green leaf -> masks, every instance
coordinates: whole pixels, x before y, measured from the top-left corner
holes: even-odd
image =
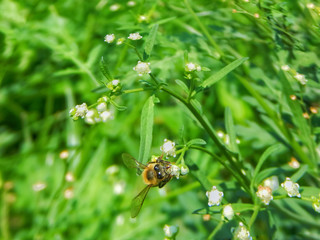
[[[209,87],[211,86],[220,80],[230,72],[236,68],[240,65],[245,61],[249,58],[248,57],[244,57],[236,60],[225,67],[219,71],[215,73],[205,80],[204,81],[201,85],[201,86],[205,88],[205,87]]]
[[[273,168],[269,168],[265,169],[258,173],[255,179],[255,181],[252,180],[253,183],[260,183],[267,178],[274,175],[280,176],[278,175],[282,174],[286,172],[284,169],[277,167],[271,167]]]
[[[100,68],[100,69],[102,73],[106,78],[108,82],[114,80],[112,75],[106,63],[105,62],[103,57],[102,56],[99,64]]]
[[[236,152],[234,153],[239,154],[238,144],[236,142],[236,135],[234,127],[234,121],[233,123],[232,113],[229,107],[228,106],[225,110],[225,119],[226,131],[229,137],[230,143],[230,147],[231,151]]]
[[[305,165],[302,165],[296,173],[291,176],[291,180],[295,182],[296,182],[302,177],[303,177],[308,170],[308,165],[304,164]]]
[[[258,161],[258,163],[254,171],[254,172],[251,184],[251,188],[252,188],[254,184],[259,184],[261,180],[257,181],[256,182],[258,174],[259,173],[261,168],[264,163],[268,158],[270,155],[277,151],[281,148],[281,145],[279,143],[268,148],[261,156]],[[262,180],[266,178],[266,177],[262,179]]]
[[[128,108],[126,106],[122,106],[118,104],[114,101],[111,100],[110,103],[114,106],[115,106],[118,111],[124,111]]]
[[[190,170],[192,175],[197,179],[204,189],[209,190],[212,188],[212,185],[207,178],[205,173],[200,170],[198,166],[197,166],[195,162],[193,162],[190,158],[186,158],[185,161],[185,162],[188,166]]]
[[[192,145],[203,145],[207,144],[205,140],[198,138],[190,140],[186,145],[188,146],[188,147]]]
[[[145,45],[144,50],[147,55],[150,56],[155,42],[157,32],[159,24],[155,24],[151,29],[147,39],[145,43]]]
[[[148,98],[148,99],[144,105],[142,111],[141,118],[140,137],[140,141],[139,156],[138,161],[142,163],[146,163],[148,160],[150,153],[151,146],[152,142],[153,122],[154,118],[154,95],[153,95]]]
[[[182,81],[177,79],[177,80],[174,81],[184,90],[182,91],[185,91],[187,93],[189,93],[189,90],[186,84]]]
[[[87,63],[86,61],[87,66],[91,68],[94,64],[95,62],[96,64],[99,54],[100,56],[101,49],[101,45],[97,45],[96,47],[91,50],[88,56],[88,58]]]
[[[202,114],[202,107],[199,101],[195,99],[191,99],[190,102],[193,107],[201,114]]]

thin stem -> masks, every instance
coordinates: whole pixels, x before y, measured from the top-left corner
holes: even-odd
[[[208,240],[209,240],[213,239],[216,234],[222,227],[224,223],[223,221],[220,221],[218,225],[216,226],[207,239]]]
[[[260,205],[255,205],[254,207],[254,211],[251,217],[249,224],[249,230],[255,221],[257,217],[260,210]]]
[[[121,91],[125,94],[127,94],[132,93],[145,91],[145,89],[143,88],[137,88],[133,89],[130,89]]]

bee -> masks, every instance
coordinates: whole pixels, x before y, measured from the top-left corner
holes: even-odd
[[[138,215],[140,211],[147,194],[151,187],[157,187],[162,188],[166,183],[170,181],[172,177],[171,172],[171,163],[162,159],[162,157],[159,157],[155,160],[147,163],[147,165],[143,164],[139,162],[133,157],[129,154],[125,153],[122,156],[123,161],[126,166],[130,168],[138,168],[141,174],[142,170],[142,176],[144,181],[147,186],[132,200],[131,207],[131,217],[134,218]]]

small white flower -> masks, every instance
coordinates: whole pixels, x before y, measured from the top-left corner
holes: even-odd
[[[231,220],[232,220],[232,219],[234,216],[234,211],[231,204],[227,204],[229,205],[226,205],[223,207],[222,214],[226,219]]]
[[[109,10],[114,12],[117,11],[121,8],[121,5],[119,4],[114,4],[112,5],[111,5],[109,9],[111,9]]]
[[[213,186],[211,191],[208,191],[207,190],[206,195],[208,198],[208,206],[210,206],[210,207],[215,205],[219,206],[222,200],[223,194],[224,196],[223,192],[219,191],[216,187],[217,186]]]
[[[64,191],[64,196],[66,199],[70,199],[74,197],[74,192],[73,188],[69,188]]]
[[[125,40],[125,38],[119,38],[116,43],[117,45],[121,45]]]
[[[179,229],[178,226],[172,225],[171,226],[166,224],[163,229],[166,237],[172,238],[173,237],[177,234]]]
[[[69,157],[69,153],[68,150],[64,150],[60,152],[59,157],[62,159],[67,159]]]
[[[115,40],[115,35],[113,34],[107,34],[104,39],[104,42],[111,43]]]
[[[143,15],[140,15],[138,18],[139,23],[140,22],[147,21],[147,17]]]
[[[96,115],[97,113],[95,109],[92,109],[88,111],[85,117],[85,119],[86,123],[91,124],[95,124],[96,122],[97,115]]]
[[[142,36],[138,33],[130,33],[129,37],[127,38],[133,40],[138,40],[142,39]]]
[[[187,72],[191,72],[196,70],[196,65],[194,63],[190,62],[188,63],[186,63],[185,68]]]
[[[115,165],[112,165],[106,169],[105,173],[108,175],[113,175],[119,172],[119,166]]]
[[[316,6],[312,3],[308,3],[307,6],[308,9],[314,9],[315,7]]]
[[[105,111],[101,113],[100,116],[101,120],[104,122],[109,121],[107,120],[113,119],[113,115],[112,112],[108,111]]]
[[[142,75],[151,73],[150,66],[149,68],[150,63],[149,63],[138,61],[137,65],[132,69],[135,70],[138,74],[139,76],[143,76]]]
[[[301,74],[297,73],[294,77],[295,78],[303,85],[305,85],[308,81],[303,74]]]
[[[279,181],[277,176],[272,176],[264,180],[263,184],[265,187],[269,187],[272,191],[274,191],[279,188]]]
[[[245,226],[244,226],[242,222],[240,222],[238,227],[237,228],[234,233],[234,239],[237,240],[252,240],[252,236],[251,238],[250,233]]]
[[[218,137],[223,138],[224,136],[224,132],[223,132],[219,130],[218,132],[217,130],[217,133]]]
[[[137,4],[133,1],[128,1],[127,3],[127,7],[128,6],[132,7],[136,5]]]
[[[77,120],[78,118],[79,117],[84,118],[86,114],[88,111],[88,109],[86,103],[84,103],[80,105],[77,105],[73,108],[71,109],[69,113],[71,117],[73,117],[74,120]]]
[[[260,18],[260,15],[257,13],[255,13],[254,16],[256,18]]]
[[[116,79],[112,81],[112,85],[114,86],[118,86],[120,83],[120,81]]]
[[[282,68],[281,69],[284,71],[289,71],[290,69],[289,65],[284,65],[280,67]]]
[[[106,102],[101,102],[103,103],[98,104],[96,108],[99,113],[102,112],[106,111],[107,110],[107,106]]]
[[[125,189],[125,185],[126,185],[124,181],[118,181],[120,182],[116,182],[113,186],[113,190],[114,194],[119,195],[123,194]]]
[[[67,172],[66,176],[65,177],[66,181],[69,182],[73,182],[74,180],[74,176],[71,172]]]
[[[171,141],[167,139],[164,139],[164,143],[160,148],[160,150],[166,155],[167,159],[169,155],[170,156],[176,157],[176,152],[175,154],[176,149],[175,146],[175,142]]]
[[[32,189],[36,192],[42,191],[43,190],[47,187],[46,183],[42,182],[38,182],[34,184],[33,183]]]
[[[183,175],[183,176],[188,174],[189,173],[189,169],[187,165],[183,164],[181,164],[180,169],[181,175]]]
[[[296,158],[292,157],[291,158],[290,162],[288,162],[289,166],[295,169],[298,169],[300,166],[300,164]]]
[[[293,196],[301,197],[301,194],[299,192],[299,185],[298,183],[294,183],[288,176],[285,181],[286,182],[281,183],[281,185],[286,191],[289,197],[295,197]]]
[[[260,185],[258,188],[258,191],[256,193],[257,196],[261,199],[264,204],[269,205],[270,201],[273,200],[272,191],[270,187],[265,187]]]
[[[178,180],[180,175],[181,169],[179,168],[180,167],[174,164],[172,164],[170,170],[171,172],[170,173],[171,175],[176,177]]]

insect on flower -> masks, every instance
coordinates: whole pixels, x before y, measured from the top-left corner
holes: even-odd
[[[139,162],[133,157],[129,154],[125,153],[122,156],[124,164],[129,168],[137,168],[142,172],[142,176],[144,181],[147,186],[132,200],[131,207],[131,217],[134,218],[138,215],[145,199],[147,194],[151,187],[157,187],[162,188],[166,183],[170,181],[172,177],[171,170],[171,163],[162,159],[162,156],[157,158],[152,161],[147,163],[147,165],[143,164]]]

